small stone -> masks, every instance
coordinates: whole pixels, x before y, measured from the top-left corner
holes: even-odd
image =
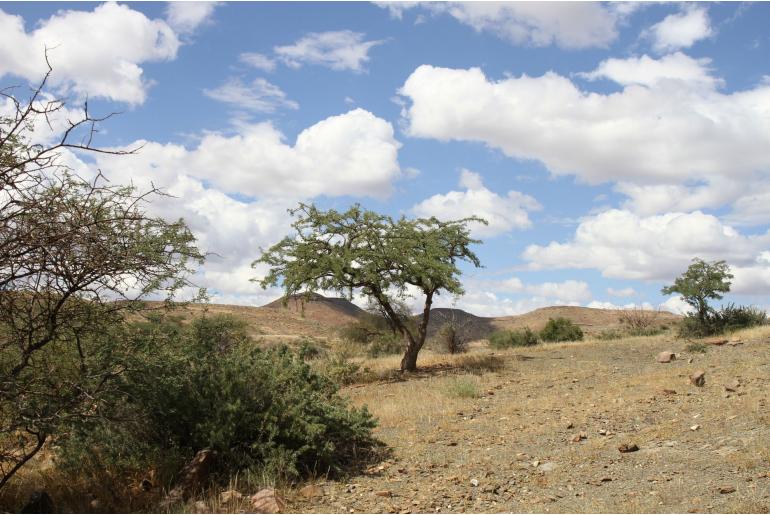
[[[705,384],[705,371],[699,370],[693,373],[690,377],[690,382],[694,385],[698,387],[703,387]]]
[[[449,442],[448,441],[447,446],[453,447],[458,445],[458,443],[456,442]]]
[[[676,390],[664,388],[663,390],[662,388],[662,392],[667,395],[674,395],[677,393]]]
[[[479,485],[479,480],[474,478],[470,480],[470,483],[472,487],[478,487]]]
[[[317,485],[307,485],[299,490],[299,495],[306,499],[311,499],[319,497],[322,497],[324,493],[322,488]]]
[[[612,480],[612,478],[605,476],[600,479],[600,482],[604,483],[605,482],[611,482]]]
[[[729,486],[723,486],[719,488],[719,493],[722,494],[727,494],[734,493],[737,489],[733,486],[727,485]]]
[[[572,439],[571,440],[572,442],[577,443],[581,441],[586,439],[587,437],[586,433],[582,432],[581,433],[573,435]]]
[[[243,495],[236,490],[231,490],[224,491],[220,495],[220,502],[223,504],[228,504],[235,501],[242,499]]]
[[[379,491],[375,492],[375,495],[379,497],[392,497],[393,495],[391,491],[385,490],[387,491]]]
[[[740,381],[736,379],[725,386],[725,390],[729,392],[736,392],[737,390],[740,386]]]
[[[534,467],[538,467],[540,465],[540,461],[538,460],[536,460],[532,462],[532,466]]]
[[[696,431],[702,427],[698,424],[696,424],[690,427],[691,432],[692,431]]]
[[[271,488],[267,488],[259,491],[250,498],[252,506],[256,513],[271,514],[280,513],[284,508],[284,503],[276,494],[275,490]]]
[[[663,351],[658,354],[656,359],[658,363],[669,363],[676,360],[676,356],[673,352],[669,351]]]
[[[639,449],[638,445],[634,443],[623,443],[625,444],[621,444],[618,448],[619,452],[623,453],[627,453],[634,452],[638,451]]]
[[[551,472],[556,468],[556,464],[552,462],[546,462],[541,464],[537,467],[539,471],[546,473]]]
[[[598,432],[599,435],[606,436],[607,434],[607,430],[605,429],[599,429]]]
[[[566,426],[566,429],[572,429],[574,426],[575,425],[571,422],[568,422]]]

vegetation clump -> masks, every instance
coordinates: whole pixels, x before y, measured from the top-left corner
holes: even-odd
[[[58,443],[61,449],[60,462],[73,470],[97,472],[104,468],[132,471],[153,468],[175,472],[202,448],[217,452],[217,471],[223,483],[236,473],[258,471],[291,478],[316,473],[339,472],[352,465],[377,444],[370,434],[376,422],[365,408],[352,408],[338,394],[335,382],[319,374],[286,347],[263,351],[251,341],[240,322],[224,317],[213,316],[198,319],[187,325],[160,319],[130,326],[119,332],[132,343],[133,352],[122,357],[125,371],[118,380],[119,384],[95,419],[74,425]]]
[[[489,342],[491,347],[501,349],[516,347],[522,347],[533,346],[539,343],[538,336],[528,327],[521,329],[496,331],[489,336]]]
[[[584,335],[582,329],[570,320],[563,317],[550,318],[543,329],[539,333],[541,340],[548,342],[577,341],[582,340]]]

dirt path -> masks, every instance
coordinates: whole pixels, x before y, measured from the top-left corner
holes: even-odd
[[[316,498],[290,494],[288,510],[304,512],[767,512],[770,505],[770,342],[766,334],[759,334],[738,346],[711,347],[706,354],[684,352],[685,343],[653,338],[567,346],[546,346],[504,354],[505,368],[472,378],[481,392],[477,398],[456,398],[447,392],[458,376],[450,374],[390,384],[373,384],[348,390],[355,403],[366,404],[381,421],[378,436],[393,448],[394,458],[371,468],[367,473],[344,482],[320,481]],[[687,378],[696,368],[706,371],[706,385],[701,388],[690,385]],[[655,363],[655,355],[662,350],[674,350],[680,359],[668,364]],[[620,453],[618,447],[625,443],[638,445],[638,452]]]

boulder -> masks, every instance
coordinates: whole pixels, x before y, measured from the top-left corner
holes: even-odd
[[[676,356],[673,352],[669,351],[663,351],[658,354],[656,358],[658,363],[668,363],[672,361],[676,360]]]
[[[694,385],[698,387],[703,387],[705,384],[705,371],[701,370],[697,370],[690,375],[690,382]]]
[[[233,502],[236,502],[242,499],[243,495],[236,490],[232,489],[224,491],[220,495],[220,502],[223,504],[229,504]]]
[[[250,498],[251,503],[255,513],[268,514],[274,514],[279,513],[284,510],[285,505],[282,499],[279,498],[273,488],[268,488],[259,491]]]
[[[638,451],[639,449],[638,445],[634,443],[622,443],[618,448],[619,452],[623,453],[627,453],[634,452]]]

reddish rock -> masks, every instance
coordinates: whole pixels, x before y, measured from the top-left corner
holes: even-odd
[[[719,488],[719,493],[722,494],[728,494],[733,493],[737,490],[734,486],[728,485],[727,486],[723,486]]]
[[[618,448],[619,452],[623,453],[627,453],[634,452],[638,451],[639,449],[638,445],[634,443],[623,443],[625,444],[621,444]]]
[[[690,382],[694,385],[698,387],[703,387],[705,384],[705,371],[698,370],[691,374],[690,378]]]
[[[278,497],[274,489],[268,488],[259,491],[250,498],[252,506],[255,513],[270,514],[276,514],[282,512],[285,506],[284,502]]]

